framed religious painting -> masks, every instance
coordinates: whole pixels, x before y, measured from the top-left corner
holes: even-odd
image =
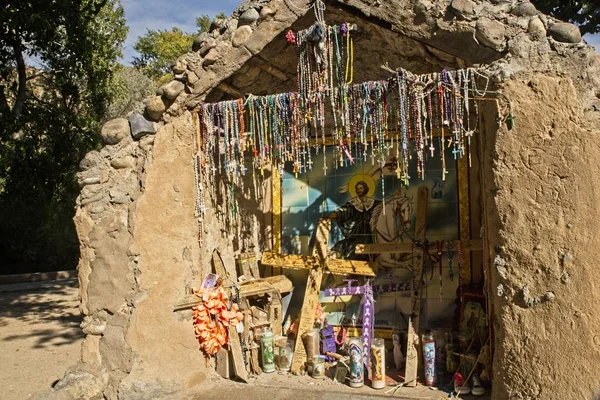
[[[410,282],[413,257],[412,252],[371,254],[358,254],[355,247],[360,244],[386,244],[413,243],[417,210],[417,193],[420,187],[428,188],[427,213],[427,238],[434,247],[459,238],[459,215],[458,164],[451,150],[446,147],[443,160],[438,150],[435,157],[425,158],[419,166],[416,158],[410,159],[408,166],[408,176],[399,176],[398,160],[394,144],[390,142],[384,162],[365,157],[354,157],[352,164],[347,157],[340,156],[340,148],[334,145],[312,149],[310,156],[312,169],[296,171],[289,165],[284,169],[279,190],[281,198],[280,231],[281,249],[284,254],[309,255],[314,242],[315,232],[319,218],[329,218],[333,222],[328,244],[328,257],[341,259],[373,261],[378,264],[377,276],[372,282],[375,289],[375,329],[405,330],[410,306]],[[457,258],[455,252],[444,249],[442,262],[427,266],[423,300],[423,320],[430,324],[442,324],[453,317],[458,283]],[[330,324],[361,327],[360,296],[325,297],[323,291],[320,300]],[[326,275],[321,289],[361,283],[345,280],[341,276]],[[296,288],[303,290],[306,272],[286,272]],[[294,293],[289,310],[293,316],[301,303],[302,293]],[[356,154],[361,154],[361,149],[349,149]]]

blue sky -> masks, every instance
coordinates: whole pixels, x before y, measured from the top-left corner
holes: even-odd
[[[124,53],[123,62],[129,64],[136,53],[133,46],[139,36],[145,35],[146,29],[161,30],[170,29],[175,26],[186,32],[192,32],[196,30],[195,19],[201,15],[208,15],[212,17],[222,11],[229,16],[242,0],[182,0],[178,1],[150,0],[120,0],[125,10],[125,17],[130,30],[124,46]],[[588,36],[584,38],[591,44],[596,46],[596,51],[600,52],[600,35]]]
[[[229,16],[242,0],[182,0],[178,1],[150,0],[120,0],[125,11],[125,18],[129,27],[129,32],[124,46],[123,61],[129,65],[136,53],[133,47],[138,37],[144,35],[146,29],[159,30],[169,30],[174,26],[186,32],[197,31],[195,21],[197,17],[206,14],[212,17],[222,11]]]

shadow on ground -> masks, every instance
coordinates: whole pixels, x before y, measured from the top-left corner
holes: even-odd
[[[0,291],[0,327],[7,327],[18,323],[30,325],[30,329],[23,330],[23,333],[11,331],[8,335],[1,335],[0,340],[5,341],[13,341],[31,338],[35,338],[32,348],[47,348],[69,344],[81,339],[85,336],[79,326],[82,320],[82,315],[78,312],[79,297],[77,287],[78,283],[76,279],[69,280],[11,285],[3,285]],[[36,325],[40,325],[40,329],[36,329]]]

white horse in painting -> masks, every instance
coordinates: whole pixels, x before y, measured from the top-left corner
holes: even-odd
[[[374,209],[370,224],[376,243],[382,244],[387,243],[397,243],[404,242],[405,237],[410,239],[407,232],[411,224],[411,198],[399,191],[384,202],[378,204]],[[400,263],[405,261],[410,258],[410,254],[394,253],[381,253],[377,260],[381,266],[395,268],[401,267]]]

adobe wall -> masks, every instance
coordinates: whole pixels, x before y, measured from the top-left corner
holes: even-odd
[[[452,53],[467,65],[484,62],[497,87],[511,99],[517,127],[507,132],[505,123],[495,125],[495,110],[486,109],[486,132],[497,132],[486,137],[484,162],[486,215],[492,261],[491,282],[496,333],[493,398],[588,398],[600,383],[600,322],[595,282],[600,279],[593,250],[598,248],[595,221],[599,220],[597,142],[599,114],[600,60],[584,43],[557,41],[548,33],[556,22],[512,1],[400,1],[368,1],[350,0],[339,3],[389,24],[395,30],[426,44],[432,53],[448,44]],[[205,361],[194,338],[190,311],[172,312],[189,287],[197,286],[209,268],[211,250],[219,247],[229,268],[233,267],[233,254],[251,243],[261,250],[268,246],[262,235],[268,225],[269,174],[248,186],[253,190],[236,194],[242,208],[252,212],[246,219],[232,218],[223,189],[209,200],[203,235],[204,247],[199,247],[192,159],[194,123],[191,111],[208,93],[296,20],[301,13],[289,8],[283,0],[244,2],[232,18],[216,23],[174,67],[176,79],[161,88],[158,95],[148,100],[144,116],[109,121],[100,132],[107,146],[86,156],[81,164],[80,183],[82,187],[75,220],[81,244],[79,270],[85,338],[79,364],[73,367],[45,398],[133,399],[166,396],[210,385],[214,367]],[[256,7],[255,21],[238,26],[243,13]]]
[[[570,77],[537,73],[521,73],[502,86],[503,92],[511,99],[516,118],[516,127],[509,132],[503,124],[495,137],[487,137],[484,158],[486,203],[491,260],[491,292],[494,308],[495,349],[493,391],[493,399],[589,399],[600,390],[600,294],[597,283],[600,279],[595,250],[600,248],[600,237],[597,233],[600,214],[600,169],[599,124],[585,119],[580,96]]]

